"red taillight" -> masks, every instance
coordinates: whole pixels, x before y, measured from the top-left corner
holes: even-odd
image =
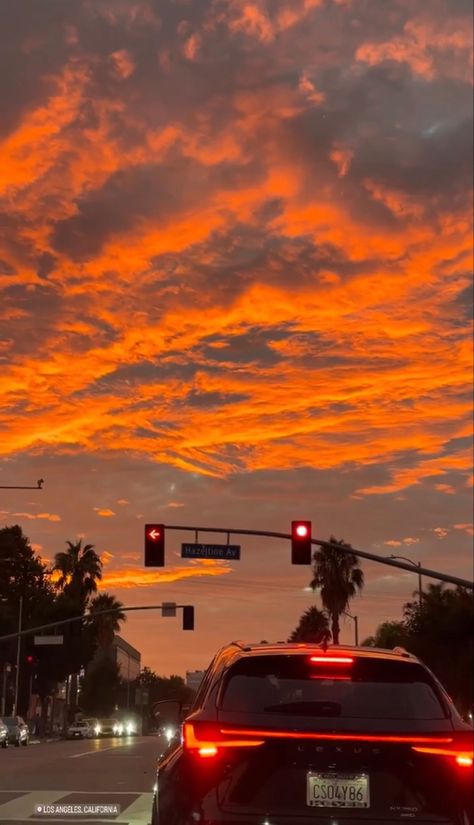
[[[473,767],[473,751],[466,751],[459,749],[452,748],[428,747],[412,746],[412,750],[418,753],[452,758],[460,768],[461,767],[466,768]]]
[[[247,731],[241,736],[237,730],[236,735],[229,736],[224,733],[218,725],[205,723],[196,723],[188,722],[184,724],[184,746],[186,750],[195,754],[203,758],[211,758],[217,756],[220,750],[230,748],[242,748],[257,747],[263,745],[265,741],[256,738],[252,735],[252,731]]]
[[[462,755],[458,755],[456,758],[456,763],[461,767],[473,767],[473,760],[472,756]]]
[[[353,657],[346,656],[322,655],[316,655],[310,657],[310,662],[320,664],[333,664],[348,665],[353,664],[354,660]]]
[[[249,736],[258,737],[264,740],[269,739],[321,740],[336,741],[352,741],[379,742],[401,744],[416,744],[433,743],[450,745],[454,740],[449,736],[443,736],[437,737],[418,735],[374,734],[358,734],[298,731],[293,731],[262,729],[236,729],[223,727],[220,732],[225,736],[235,736],[244,737]]]

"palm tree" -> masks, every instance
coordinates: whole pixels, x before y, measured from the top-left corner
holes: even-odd
[[[328,544],[315,551],[313,558],[313,578],[310,585],[313,590],[319,589],[323,606],[330,617],[333,643],[339,645],[340,626],[339,622],[340,616],[346,612],[350,601],[364,587],[364,575],[362,570],[358,565],[358,557],[351,551],[351,545],[346,543],[331,536]]]
[[[321,643],[328,642],[332,636],[329,627],[328,617],[325,612],[320,610],[317,607],[313,606],[307,609],[301,617],[298,625],[289,638],[288,642],[296,642]]]
[[[126,615],[122,609],[124,605],[111,594],[104,592],[92,599],[89,605],[88,615],[92,618],[91,626],[96,637],[100,648],[104,651],[111,646],[114,638],[114,634],[120,630],[121,623],[126,622]],[[98,615],[105,610],[114,610],[113,613]]]
[[[66,551],[56,553],[51,572],[59,574],[55,584],[65,602],[69,604],[70,615],[83,615],[90,595],[97,591],[97,583],[102,577],[102,563],[92,544],[82,546],[82,539],[75,543],[68,541]],[[71,675],[69,703],[70,713],[73,714],[77,701],[78,673],[82,663],[83,649],[80,637],[71,644],[74,651],[74,663]],[[72,632],[77,628],[78,623],[70,626]]]
[[[97,592],[97,583],[102,577],[102,563],[92,544],[82,545],[82,539],[75,543],[67,541],[67,551],[56,553],[52,571],[60,574],[56,582],[56,587],[77,604],[77,608],[84,608],[91,594]]]

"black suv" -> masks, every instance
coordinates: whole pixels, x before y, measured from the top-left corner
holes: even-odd
[[[450,825],[473,825],[473,730],[462,720],[440,683],[420,661],[402,649],[387,651],[370,648],[329,647],[301,644],[267,644],[253,645],[236,642],[221,650],[208,668],[194,703],[179,733],[159,759],[151,825],[303,825],[310,822],[330,825],[384,825],[404,821]]]

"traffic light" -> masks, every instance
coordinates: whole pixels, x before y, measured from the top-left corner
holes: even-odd
[[[293,521],[291,527],[291,562],[295,565],[310,565],[312,552],[311,541],[311,521],[299,521]]]
[[[194,630],[194,606],[187,605],[183,607],[183,630],[190,630],[190,631]]]
[[[145,556],[144,565],[147,567],[165,567],[165,529],[163,524],[145,524]]]

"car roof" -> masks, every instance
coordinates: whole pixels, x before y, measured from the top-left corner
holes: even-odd
[[[234,641],[223,649],[228,655],[234,650],[236,658],[257,656],[274,655],[278,653],[286,655],[304,655],[308,653],[317,651],[328,655],[335,654],[352,656],[363,659],[365,658],[394,661],[404,660],[419,663],[418,657],[401,647],[396,647],[390,650],[381,648],[369,647],[362,647],[347,645],[326,645],[311,643],[285,642],[263,642],[255,643],[239,641]]]

